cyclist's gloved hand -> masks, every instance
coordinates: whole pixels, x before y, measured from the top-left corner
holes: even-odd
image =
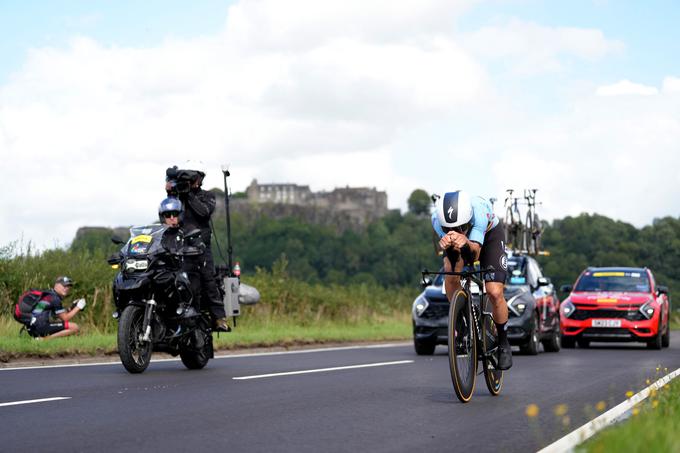
[[[83,298],[82,298],[75,301],[75,305],[81,310],[82,310],[85,308],[86,304],[86,300]]]

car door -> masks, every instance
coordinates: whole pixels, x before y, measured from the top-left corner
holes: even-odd
[[[540,320],[540,332],[551,330],[554,326],[555,318],[555,309],[553,301],[553,294],[552,285],[539,284],[539,281],[545,279],[537,262],[532,258],[528,258],[528,279],[531,286],[534,298],[535,298]]]

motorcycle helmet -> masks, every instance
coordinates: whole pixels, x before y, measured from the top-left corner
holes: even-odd
[[[164,223],[164,217],[167,216],[176,215],[181,221],[183,210],[183,206],[180,200],[174,197],[168,197],[163,200],[160,204],[158,210],[159,219],[161,223]]]
[[[465,232],[469,229],[473,214],[470,195],[467,192],[458,190],[460,191],[448,192],[443,196],[437,199],[435,208],[438,220],[445,232],[452,231]]]

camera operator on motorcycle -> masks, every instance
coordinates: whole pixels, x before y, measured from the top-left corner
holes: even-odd
[[[445,253],[443,260],[445,272],[459,272],[463,269],[464,263],[479,260],[482,270],[493,267],[490,271],[483,274],[486,289],[489,299],[493,306],[492,315],[497,328],[499,344],[498,353],[498,369],[507,370],[512,366],[512,357],[511,348],[507,338],[506,326],[508,318],[508,309],[504,294],[504,283],[506,278],[507,260],[505,249],[503,227],[500,220],[495,215],[490,204],[481,197],[471,197],[466,191],[455,191],[447,193],[438,199],[431,219],[433,228],[440,238],[439,245]],[[444,285],[447,297],[450,302],[456,290],[461,288],[459,276],[446,276]]]
[[[214,262],[211,249],[211,236],[210,219],[215,209],[216,204],[215,195],[202,189],[202,183],[205,176],[202,163],[194,161],[187,161],[184,168],[180,169],[176,166],[166,169],[166,184],[165,188],[168,195],[176,197],[181,201],[185,209],[183,215],[183,224],[187,232],[196,228],[201,229],[201,238],[206,247],[203,255],[204,263],[200,271],[201,305],[210,311],[213,321],[215,330],[225,332],[229,331],[225,309],[217,287]]]

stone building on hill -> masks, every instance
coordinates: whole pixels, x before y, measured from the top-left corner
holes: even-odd
[[[334,226],[341,230],[362,228],[369,223],[386,215],[388,211],[386,192],[377,190],[376,188],[354,187],[337,188],[331,191],[312,192],[309,186],[286,183],[282,184],[260,184],[254,179],[246,190],[246,198],[233,200],[235,210],[247,215],[266,215],[276,218],[291,216],[301,218],[309,222],[325,225]],[[218,199],[218,204],[223,210],[223,202]]]

